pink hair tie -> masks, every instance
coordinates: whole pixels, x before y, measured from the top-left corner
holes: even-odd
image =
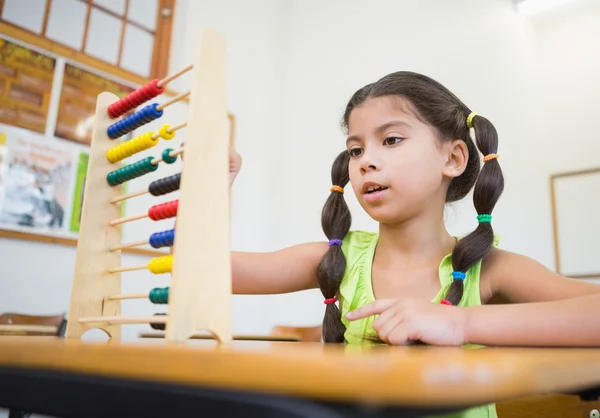
[[[324,304],[330,304],[335,303],[338,299],[334,297],[332,298],[326,299],[324,300]]]
[[[440,303],[440,304],[445,305],[453,306],[451,305],[453,304],[449,301],[445,299],[442,299]]]

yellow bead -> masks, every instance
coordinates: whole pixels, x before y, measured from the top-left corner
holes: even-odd
[[[155,274],[160,274],[167,273],[171,272],[172,266],[172,256],[171,255],[167,256],[159,257],[153,259],[148,263],[148,267],[149,271]]]
[[[147,132],[136,137],[111,148],[107,152],[107,158],[111,163],[115,163],[154,146],[158,143],[158,137],[153,138],[155,132]]]
[[[159,131],[159,136],[166,140],[171,140],[174,136],[175,138],[176,131],[169,132],[168,129],[170,129],[171,125],[167,124],[166,124],[162,126],[162,127]]]

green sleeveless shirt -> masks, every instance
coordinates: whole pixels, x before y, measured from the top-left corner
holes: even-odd
[[[373,323],[377,316],[373,316],[354,321],[346,320],[346,313],[359,307],[375,301],[371,277],[373,260],[379,236],[377,233],[362,231],[350,231],[343,240],[342,249],[346,258],[346,268],[339,292],[339,299],[342,321],[346,328],[345,339],[348,344],[367,345],[376,344],[363,337],[378,337],[373,328]],[[480,278],[481,262],[478,262],[466,272],[463,296],[459,306],[472,306],[481,305],[480,290]],[[490,404],[472,408],[452,414],[436,415],[436,418],[497,418],[495,404]],[[431,302],[439,303],[447,293],[452,281],[452,269],[451,254],[447,254],[439,265],[439,274],[441,289]],[[497,246],[497,236],[493,244]]]

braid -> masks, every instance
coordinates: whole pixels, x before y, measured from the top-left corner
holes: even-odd
[[[341,247],[341,240],[348,234],[351,224],[351,214],[343,196],[344,191],[332,186],[332,191],[323,208],[321,218],[322,229],[330,242],[330,247],[318,265],[317,272],[318,283],[324,297],[330,302],[336,297],[346,268],[346,260]],[[325,343],[340,343],[344,341],[345,328],[341,321],[341,313],[335,303],[327,303],[323,323],[323,338]],[[348,151],[342,151],[334,161],[331,172],[332,184],[342,189],[349,181],[348,167],[349,157]]]
[[[504,178],[496,155],[498,147],[498,136],[496,130],[490,121],[484,117],[471,114],[468,119],[469,127],[474,126],[477,146],[482,155],[493,157],[485,162],[480,172],[475,185],[473,197],[474,205],[478,215],[479,224],[474,231],[458,242],[452,254],[453,275],[454,279],[446,297],[447,301],[454,305],[458,305],[462,299],[464,287],[463,281],[468,270],[485,256],[492,246],[494,239],[493,229],[491,225],[491,214],[504,188]]]

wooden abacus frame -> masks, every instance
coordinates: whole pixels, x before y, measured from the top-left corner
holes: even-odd
[[[184,341],[198,331],[209,331],[222,343],[231,343],[231,283],[228,160],[229,139],[227,134],[228,116],[226,100],[226,63],[224,38],[214,30],[205,29],[200,32],[195,51],[188,123],[189,135],[185,145],[185,162],[181,174],[179,203],[177,212],[167,315],[141,318],[125,318],[121,316],[121,298],[113,298],[121,292],[121,273],[117,272],[121,266],[121,251],[114,251],[121,243],[121,227],[110,223],[120,216],[121,204],[110,202],[122,194],[122,186],[109,186],[106,177],[116,167],[107,160],[107,151],[116,144],[107,136],[107,129],[116,120],[109,118],[107,108],[119,99],[111,93],[103,93],[98,96],[81,222],[66,334],[66,338],[81,338],[86,331],[96,328],[104,330],[112,339],[120,339],[121,324],[166,323],[166,341]]]

